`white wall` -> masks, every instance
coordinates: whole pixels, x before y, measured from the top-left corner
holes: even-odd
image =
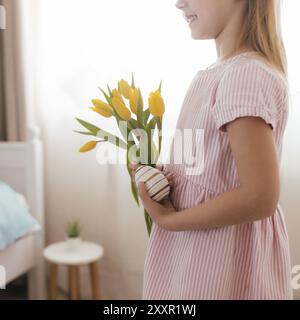
[[[73,118],[78,117],[87,119],[110,131],[115,122],[100,118],[95,122],[95,116],[88,108],[91,98],[102,97],[97,87],[105,88],[108,82],[112,88],[121,77],[129,80],[132,71],[135,75],[145,99],[150,91],[157,87],[162,78],[163,92],[166,104],[165,129],[173,130],[186,89],[195,73],[215,61],[216,57],[213,41],[196,41],[191,38],[189,28],[175,7],[176,0],[153,0],[149,1],[131,0],[31,0],[37,4],[41,13],[38,30],[39,40],[34,62],[37,82],[37,94],[35,103],[38,122],[41,126],[46,149],[46,201],[47,243],[64,239],[64,224],[70,218],[80,218],[84,225],[83,238],[101,243],[106,250],[101,265],[102,288],[105,299],[141,299],[143,266],[148,236],[146,231],[142,209],[137,207],[130,194],[128,173],[123,165],[100,166],[96,161],[95,152],[80,155],[77,151],[87,138],[76,134],[71,131],[79,127]],[[300,156],[299,79],[299,45],[296,40],[299,27],[298,13],[300,8],[297,1],[286,1],[284,29],[289,58],[294,110],[289,121],[283,153],[282,174],[282,204],[286,217],[290,236],[293,264],[300,264],[299,239],[298,233],[300,222],[298,211],[300,201],[297,193],[300,188],[300,170],[298,166]],[[60,275],[62,286],[66,287],[65,269]],[[89,296],[89,287],[85,286],[83,294]],[[84,269],[82,275],[84,279],[88,276]],[[32,18],[28,15],[29,24]]]
[[[96,161],[96,153],[80,154],[76,151],[88,139],[71,131],[80,127],[74,119],[76,117],[87,119],[109,131],[116,130],[115,122],[100,117],[95,122],[95,114],[88,109],[91,99],[97,97],[104,98],[97,87],[106,88],[107,83],[113,88],[121,77],[129,80],[133,71],[146,103],[150,91],[158,87],[160,80],[163,80],[162,89],[166,104],[165,128],[173,129],[187,86],[197,70],[213,62],[216,57],[213,46],[209,42],[197,43],[190,38],[188,26],[175,7],[175,2],[155,0],[149,1],[131,0],[127,1],[117,0],[104,1],[98,0],[38,0],[41,14],[39,21],[39,43],[36,64],[38,87],[37,115],[42,128],[46,153],[46,185],[47,243],[63,240],[63,224],[70,218],[80,217],[84,225],[84,238],[102,244],[106,250],[101,265],[101,271],[104,297],[110,299],[141,298],[143,266],[148,237],[142,209],[137,207],[130,193],[128,173],[124,165],[99,165]],[[66,287],[65,270],[60,274],[62,286]],[[90,288],[85,288],[83,294],[87,296]],[[89,276],[83,269],[83,277]]]

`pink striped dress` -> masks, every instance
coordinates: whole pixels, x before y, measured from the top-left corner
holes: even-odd
[[[292,299],[290,254],[288,236],[282,209],[278,203],[276,211],[271,217],[250,223],[224,227],[182,231],[168,231],[153,223],[145,257],[142,299],[190,299],[194,300],[213,299]],[[258,58],[255,52],[246,52],[223,61],[209,68],[197,72],[187,91],[176,126],[178,130],[187,129],[203,129],[204,134],[203,143],[192,143],[194,152],[199,147],[204,153],[204,169],[201,174],[191,175],[185,174],[185,164],[174,161],[174,136],[168,163],[164,167],[164,173],[173,172],[175,184],[171,191],[170,198],[177,211],[199,205],[232,188],[239,186],[238,172],[231,151],[225,124],[238,117],[249,116],[261,117],[271,127],[276,144],[280,162],[283,136],[288,116],[287,85],[278,72]]]

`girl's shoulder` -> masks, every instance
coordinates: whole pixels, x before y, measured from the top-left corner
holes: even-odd
[[[256,53],[252,53],[243,54],[239,55],[227,66],[219,79],[219,84],[226,83],[230,82],[240,84],[251,86],[251,84],[255,84],[259,83],[263,87],[273,87],[285,94],[288,89],[288,83],[286,78],[273,66],[269,64],[267,60]]]
[[[285,83],[280,73],[266,62],[256,56],[251,55],[239,55],[230,63],[224,64],[216,88],[215,86],[212,112],[219,128],[228,121],[237,117],[254,115],[261,117],[268,123],[272,124],[273,129],[278,126],[279,118],[281,122],[287,118],[282,115],[286,115],[288,111],[288,98]]]

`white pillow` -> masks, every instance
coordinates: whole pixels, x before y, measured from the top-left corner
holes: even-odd
[[[16,196],[21,204],[26,210],[30,215],[30,208],[28,204],[24,195],[16,192]],[[33,226],[32,230],[31,230],[25,235],[23,237],[37,231],[41,230],[41,226],[38,224],[37,224]]]
[[[16,192],[8,185],[2,181],[0,181],[0,250],[5,248],[20,238],[33,232],[36,231],[39,225],[38,221],[31,215],[27,209],[25,199],[21,200],[22,197],[18,196]]]

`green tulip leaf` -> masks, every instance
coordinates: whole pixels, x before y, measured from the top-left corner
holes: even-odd
[[[112,92],[108,84],[107,85],[107,86],[110,97],[112,97]]]
[[[146,128],[148,137],[151,137],[151,141],[152,140],[155,128],[156,123],[157,121],[157,117],[153,117],[147,125],[147,127]]]
[[[86,132],[73,130],[74,132],[84,135],[96,136],[94,134],[90,132]]]
[[[143,120],[143,99],[140,89],[138,89],[139,95],[138,99],[137,114],[137,121],[142,124],[144,123]]]
[[[134,88],[135,88],[134,78],[133,73],[132,71],[132,78],[131,87]]]
[[[150,108],[146,109],[143,113],[143,122],[146,127],[150,114],[149,109]]]
[[[156,116],[155,118],[154,116],[147,125],[146,130],[147,134],[147,138],[148,156],[147,162],[149,165],[153,165],[152,157],[151,157],[153,154],[153,135],[154,133],[157,120]]]
[[[161,81],[158,89],[161,94],[161,91],[162,79]]]
[[[103,89],[99,87],[99,89],[103,94],[108,104],[114,109],[113,104],[112,106],[111,98]]]
[[[106,140],[111,143],[123,149],[127,150],[127,145],[124,141],[108,132],[98,127],[83,120],[76,118],[76,119],[79,123],[93,134],[93,135]]]
[[[97,134],[100,129],[96,126],[83,120],[76,118],[77,121],[84,127],[88,130],[95,135],[97,135]]]
[[[129,150],[131,150],[130,148],[135,145],[134,144],[133,142],[129,142],[126,156],[127,160],[127,169],[130,177],[131,183],[131,191],[134,198],[138,206],[140,206],[138,195],[138,194],[135,182],[133,181],[132,180],[131,174],[133,169],[130,168]]]
[[[163,118],[161,117],[157,117],[157,121],[158,135],[158,139],[159,151],[158,149],[159,154],[161,153],[162,139],[162,122]]]
[[[134,129],[138,129],[138,128],[146,130],[146,128],[143,123],[141,123],[138,121],[132,118],[129,120]]]
[[[152,226],[152,219],[150,215],[148,213],[146,209],[144,209],[144,215],[146,223],[146,225],[149,238],[150,237]]]

